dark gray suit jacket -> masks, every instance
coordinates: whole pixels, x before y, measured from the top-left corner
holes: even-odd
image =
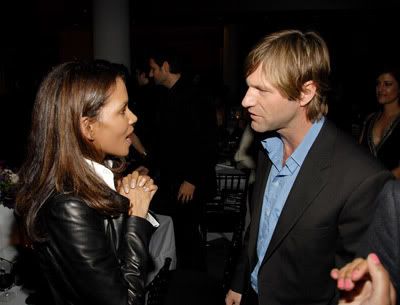
[[[400,181],[393,180],[387,182],[377,198],[377,208],[370,226],[361,244],[360,250],[358,254],[365,257],[370,253],[374,252],[378,255],[382,263],[387,268],[397,292],[399,292],[400,286]],[[397,304],[400,304],[400,300],[398,296],[397,300]]]
[[[353,258],[359,245],[360,240],[366,229],[375,208],[375,199],[379,191],[391,175],[351,138],[326,121],[319,134],[307,155],[286,201],[260,269],[258,276],[260,304],[277,305],[301,304],[308,305],[333,304],[337,302],[337,290],[334,282],[330,277],[330,270],[336,266],[341,266]],[[260,151],[251,209],[252,220],[246,234],[243,254],[232,282],[232,289],[243,294],[243,304],[250,285],[250,275],[257,261],[256,246],[262,205],[265,188],[271,166],[271,162],[265,152]]]

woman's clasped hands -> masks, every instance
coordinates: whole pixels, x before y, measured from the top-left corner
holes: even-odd
[[[145,218],[148,212],[150,202],[156,192],[158,188],[154,183],[153,179],[146,175],[142,175],[136,170],[130,174],[119,180],[117,189],[120,194],[126,197],[130,200],[130,205],[128,214],[131,216],[137,216]]]

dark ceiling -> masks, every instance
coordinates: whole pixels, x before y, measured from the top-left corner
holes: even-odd
[[[146,0],[137,1],[131,0],[130,4],[131,14],[131,19],[134,24],[175,23],[226,22],[241,22],[281,12],[310,11],[355,10],[362,11],[367,10],[400,10],[400,0],[324,0],[281,0],[277,1],[255,0],[167,0]],[[68,27],[90,27],[92,18],[92,0],[30,0],[22,1],[0,1],[1,24],[8,25],[7,30],[15,30],[11,27],[16,27],[29,25],[42,31],[53,31]],[[105,1],[103,0],[93,0],[94,1]]]

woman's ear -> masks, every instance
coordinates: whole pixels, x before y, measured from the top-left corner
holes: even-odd
[[[94,141],[94,124],[93,120],[88,117],[81,117],[80,121],[80,125],[81,131],[84,137],[89,141]]]
[[[316,86],[314,82],[314,81],[311,80],[304,83],[303,88],[300,99],[300,105],[303,107],[307,105],[313,98],[316,94]]]

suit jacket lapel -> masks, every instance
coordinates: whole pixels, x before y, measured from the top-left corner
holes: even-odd
[[[270,257],[294,226],[303,214],[326,184],[328,179],[334,140],[332,139],[337,135],[332,131],[334,130],[330,124],[326,122],[320,132],[314,143],[311,147],[289,194],[284,207],[280,216],[265,256],[264,257],[263,264]]]
[[[249,244],[248,251],[249,249],[249,256],[252,261],[256,253],[255,249],[256,249],[258,234],[259,226],[264,195],[267,181],[272,164],[269,159],[264,149],[259,152],[258,158],[256,178],[257,177],[254,188],[253,199],[251,210],[251,214],[252,216],[251,220],[252,222],[250,227]]]

